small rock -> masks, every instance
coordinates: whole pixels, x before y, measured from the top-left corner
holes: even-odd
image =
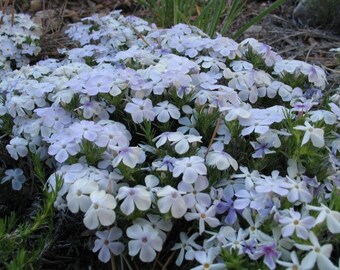
[[[252,25],[250,28],[245,31],[245,33],[261,33],[259,32],[263,31],[263,27],[260,25]]]
[[[42,0],[31,0],[30,3],[29,11],[32,13],[36,13],[37,11],[41,10],[42,6]]]
[[[324,1],[316,0],[301,0],[297,7],[294,9],[293,16],[294,21],[298,24],[303,26],[307,26],[320,27],[320,26],[330,28],[336,31],[340,32],[340,0],[322,0]]]

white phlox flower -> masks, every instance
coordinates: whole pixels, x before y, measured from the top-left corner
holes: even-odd
[[[188,237],[186,233],[182,232],[180,234],[180,239],[181,243],[176,243],[172,249],[170,250],[176,250],[180,249],[180,251],[175,263],[176,263],[177,266],[180,266],[185,258],[187,260],[193,260],[195,256],[190,256],[195,254],[195,249],[199,251],[202,247],[195,243],[196,238],[200,235],[197,232]]]
[[[145,188],[139,187],[130,187],[122,186],[119,190],[117,196],[115,197],[119,200],[124,200],[120,206],[121,211],[126,215],[128,215],[132,214],[136,206],[139,210],[144,211],[148,210],[151,206],[151,199],[150,192],[148,192]]]
[[[214,205],[210,206],[207,210],[204,206],[200,206],[199,204],[195,204],[195,208],[198,212],[190,212],[186,213],[184,217],[188,221],[190,221],[196,219],[199,221],[199,234],[201,235],[205,230],[205,223],[207,223],[210,227],[214,228],[220,225],[220,221],[215,217],[216,213],[216,206]]]
[[[126,232],[127,236],[131,239],[128,244],[129,254],[131,256],[136,256],[140,252],[139,258],[144,262],[151,262],[155,259],[156,255],[156,251],[161,251],[163,243],[161,238],[159,236],[157,230],[153,229],[150,225],[147,224],[143,225],[135,224],[128,228],[127,228]]]
[[[158,103],[156,107],[154,107],[154,111],[157,117],[157,120],[162,123],[165,123],[169,121],[171,116],[172,119],[179,119],[180,117],[180,113],[179,109],[175,106],[171,104],[167,101],[163,101],[163,102]]]
[[[223,151],[224,146],[222,145],[224,144],[217,142],[219,143],[215,143],[212,147],[212,151],[209,152],[206,158],[206,161],[207,165],[212,166],[216,166],[218,170],[223,170],[221,171],[228,169],[231,165],[235,172],[238,168],[238,164],[236,160],[229,154],[228,153]]]
[[[172,224],[171,220],[166,220],[161,217],[162,216],[151,214],[147,214],[147,216],[148,220],[147,220],[143,218],[138,218],[133,221],[135,225],[136,224],[142,225],[148,224],[158,231],[158,234],[161,238],[163,242],[165,242],[167,237],[167,232],[171,231],[172,227],[173,224]]]
[[[83,221],[85,225],[88,229],[96,229],[100,225],[109,226],[115,222],[116,215],[113,209],[116,207],[116,201],[114,197],[110,194],[106,194],[105,190],[100,190],[94,191],[90,194],[90,198],[92,203],[91,205],[85,214]]]
[[[318,269],[332,270],[336,270],[339,268],[335,266],[332,263],[329,258],[331,254],[333,248],[331,244],[327,244],[322,246],[320,246],[318,239],[312,231],[309,234],[309,240],[311,243],[311,245],[299,244],[295,244],[295,248],[296,246],[299,250],[308,251],[310,252],[302,259],[301,263],[305,268],[309,269],[313,269],[313,268],[316,262]]]
[[[97,252],[99,249],[99,253],[98,256],[99,260],[105,263],[109,261],[111,258],[111,253],[116,256],[120,255],[123,252],[124,248],[124,244],[120,242],[116,241],[117,240],[122,237],[122,231],[119,227],[114,227],[109,230],[101,231],[97,231],[95,236],[99,237],[95,240],[94,246],[92,250],[93,252]]]
[[[186,213],[187,209],[188,208],[184,199],[181,195],[185,194],[184,192],[180,192],[172,187],[168,185],[160,189],[157,193],[158,198],[157,205],[161,213],[166,213],[170,211],[171,209],[171,215],[175,218],[181,218]]]
[[[177,154],[182,154],[186,153],[189,149],[189,143],[201,142],[201,136],[197,136],[189,134],[184,135],[183,133],[179,132],[174,132],[170,134],[169,134],[168,140],[173,143],[170,145],[174,145],[174,148]]]
[[[315,219],[314,218],[310,216],[303,217],[302,218],[300,213],[295,211],[291,208],[289,211],[289,216],[287,215],[283,215],[279,217],[279,221],[283,226],[281,230],[282,231],[282,235],[283,237],[287,237],[291,236],[295,232],[298,237],[306,240],[309,236],[309,230],[313,227],[315,223]]]
[[[317,206],[307,205],[305,209],[315,211],[319,212],[319,213],[315,221],[315,225],[322,223],[326,220],[327,227],[330,232],[335,234],[340,233],[340,213],[332,210],[322,203],[321,206]]]
[[[177,154],[182,154],[186,153],[189,149],[190,148],[189,143],[201,142],[201,136],[197,136],[189,134],[184,135],[182,132],[165,132],[160,135],[156,137],[153,141],[157,141],[156,143],[156,147],[158,148],[163,145],[167,142],[171,142],[171,145],[174,145],[174,148]]]
[[[84,178],[76,181],[70,186],[68,193],[66,197],[67,203],[67,205],[69,209],[72,213],[76,213],[80,210],[79,209],[83,212],[86,212],[89,208],[92,203],[89,195],[94,191],[99,189],[98,184],[94,181],[88,180]]]
[[[217,270],[222,269],[220,270],[226,269],[226,264],[224,263],[214,263],[215,260],[217,256],[216,251],[213,249],[215,248],[210,248],[207,252],[205,251],[197,251],[195,254],[195,259],[202,265],[192,268],[192,270]]]
[[[12,181],[12,189],[18,191],[22,189],[23,182],[24,184],[26,180],[26,178],[22,169],[18,168],[14,168],[16,169],[9,169],[5,171],[5,175],[2,179],[0,183],[2,184],[8,181]]]
[[[308,188],[307,187],[307,183],[299,178],[293,179],[288,176],[286,176],[286,182],[287,182],[286,186],[289,190],[287,197],[288,201],[294,203],[300,201],[298,202],[303,202],[308,203],[312,201],[313,197]]]
[[[208,207],[211,205],[211,198],[209,194],[202,192],[202,191],[207,189],[209,186],[209,182],[206,176],[198,176],[198,178],[193,185],[186,182],[182,181],[178,184],[178,190],[187,193],[183,197],[186,202],[188,208],[192,208],[197,203],[201,205],[201,206]]]
[[[179,175],[183,174],[182,180],[190,184],[195,182],[198,179],[199,175],[206,175],[207,173],[207,169],[205,165],[204,164],[204,159],[198,156],[192,156],[188,158],[176,159],[174,163],[174,167],[172,172],[174,177],[178,177]]]
[[[28,151],[27,147],[28,143],[26,139],[17,137],[11,139],[9,143],[6,147],[7,150],[13,159],[18,160],[20,156],[21,157],[25,157],[28,153]]]
[[[305,121],[305,126],[298,126],[294,127],[294,129],[304,131],[305,133],[303,137],[301,145],[302,145],[306,144],[310,139],[315,147],[321,148],[325,145],[324,136],[324,130],[320,128],[314,128],[314,127],[310,125],[308,121]]]
[[[139,147],[120,147],[116,146],[118,147],[111,147],[118,153],[117,155],[113,160],[112,162],[112,166],[117,167],[120,162],[122,161],[124,165],[128,166],[128,167],[132,168],[136,167],[137,164],[140,164],[144,162],[146,158],[145,152]]]
[[[138,98],[132,98],[132,102],[127,103],[126,108],[125,106],[125,111],[131,114],[133,121],[138,124],[143,122],[143,120],[146,120],[153,121],[155,117],[155,113],[153,109],[152,101],[149,99],[145,99],[145,100]]]
[[[287,270],[307,270],[310,268],[307,268],[301,264],[300,265],[299,260],[295,251],[292,251],[290,254],[291,262],[282,261],[278,260],[276,262],[280,265],[287,268],[285,269]]]

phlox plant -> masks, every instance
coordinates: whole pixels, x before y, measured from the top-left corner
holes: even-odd
[[[13,17],[10,15],[4,14],[0,11],[1,22],[0,33],[0,70],[2,77],[5,71],[14,68],[19,68],[25,65],[29,64],[30,60],[33,56],[37,56],[41,49],[39,45],[39,40],[41,33],[41,27],[33,22],[27,14],[14,14]]]
[[[64,181],[54,204],[57,209],[70,215],[77,214],[83,218],[84,228],[97,231],[93,240],[93,250],[101,261],[115,263],[120,255],[123,267],[142,269],[176,264],[181,269],[315,269],[338,269],[340,221],[339,202],[340,101],[339,94],[330,95],[326,90],[327,80],[323,68],[301,61],[284,59],[267,45],[250,37],[240,42],[218,35],[211,39],[196,27],[180,24],[168,29],[159,29],[134,16],[123,17],[117,10],[106,16],[94,15],[70,26],[66,33],[72,40],[79,41],[81,47],[69,50],[63,48],[64,60],[47,59],[31,66],[25,66],[1,77],[0,90],[4,100],[1,106],[3,126],[10,126],[7,151],[15,161],[36,155],[52,172],[46,183],[52,191],[60,177]]]

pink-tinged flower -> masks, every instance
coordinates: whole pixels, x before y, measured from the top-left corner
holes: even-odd
[[[313,65],[303,62],[302,64],[301,73],[302,73],[307,76],[308,76],[308,81],[314,84],[314,85],[323,89],[325,88],[327,82],[326,75],[325,71],[321,68],[317,66]]]
[[[311,231],[309,234],[309,241],[310,241],[312,245],[296,244],[294,245],[300,250],[309,251],[309,253],[303,258],[301,263],[305,268],[309,269],[313,269],[313,268],[316,262],[318,269],[336,270],[339,268],[335,266],[334,266],[330,259],[328,258],[331,256],[332,250],[333,248],[331,244],[327,244],[322,246],[321,247],[318,240],[314,233]]]
[[[255,252],[254,256],[256,259],[262,256],[264,256],[264,262],[269,268],[270,269],[275,269],[277,260],[281,255],[281,254],[277,249],[277,247],[275,243],[271,243],[271,244],[266,243],[260,245],[260,249]]]
[[[114,197],[110,194],[106,194],[104,190],[94,191],[90,194],[90,198],[92,203],[90,207],[85,214],[83,221],[85,225],[88,229],[96,229],[99,225],[108,226],[114,223],[116,216],[114,210],[113,210],[116,206],[116,201]]]
[[[175,106],[171,104],[167,101],[163,101],[163,102],[158,103],[156,107],[154,107],[154,111],[157,116],[157,120],[162,123],[165,123],[169,121],[171,116],[172,119],[179,119],[180,117],[180,113],[179,109]]]
[[[135,224],[130,227],[126,229],[127,236],[134,240],[130,240],[128,244],[129,254],[131,256],[136,256],[140,251],[139,258],[144,262],[151,262],[155,259],[156,255],[156,251],[161,251],[163,243],[161,238],[159,236],[157,230],[153,229],[150,225],[147,224],[143,225]]]
[[[340,233],[340,213],[332,210],[322,203],[321,206],[317,206],[307,205],[306,208],[307,210],[318,211],[319,213],[318,217],[316,218],[315,223],[316,225],[322,223],[326,220],[328,230],[332,233]]]
[[[180,192],[172,187],[168,185],[158,190],[157,195],[159,198],[157,202],[157,205],[161,213],[165,214],[171,210],[171,215],[175,218],[179,218],[183,216],[186,212],[188,207],[187,206],[183,197],[182,196],[183,192]]]
[[[220,221],[215,217],[216,213],[216,206],[214,205],[210,206],[207,210],[205,207],[201,206],[198,204],[196,204],[195,207],[197,211],[197,212],[186,213],[184,217],[188,221],[190,221],[196,219],[199,221],[199,234],[201,235],[205,230],[205,223],[207,223],[210,227],[214,228],[220,225]]]
[[[28,143],[26,139],[18,137],[14,137],[16,138],[11,139],[9,144],[6,147],[7,150],[13,159],[18,160],[19,157],[24,157],[28,154],[28,150],[27,147]]]
[[[152,165],[158,171],[168,171],[172,172],[174,167],[174,163],[176,159],[167,155],[162,159],[163,160],[153,162]]]
[[[305,121],[305,126],[297,126],[293,128],[295,129],[305,131],[304,137],[303,137],[301,145],[302,145],[306,144],[310,139],[315,147],[321,148],[325,145],[324,136],[324,130],[320,128],[314,128],[314,127],[310,125],[308,121]]]
[[[174,163],[174,167],[172,172],[174,177],[178,177],[179,175],[183,174],[182,180],[190,184],[195,182],[198,178],[199,175],[206,175],[207,173],[207,169],[205,165],[204,164],[204,159],[198,156],[192,156],[188,158],[177,159]]]
[[[125,106],[125,111],[131,114],[133,121],[138,124],[143,122],[143,120],[153,121],[155,117],[155,112],[154,112],[152,103],[150,99],[145,99],[145,100],[138,98],[132,98],[132,104],[131,102],[127,103],[126,108]]]
[[[195,259],[202,265],[192,268],[192,270],[213,270],[226,269],[226,264],[224,263],[214,263],[215,260],[218,254],[218,252],[216,252],[215,248],[210,248],[207,252],[203,251],[197,251],[195,254]]]
[[[118,240],[122,235],[122,231],[119,227],[114,227],[109,230],[101,231],[97,231],[95,235],[99,238],[95,240],[95,244],[92,250],[94,252],[98,252],[96,251],[100,250],[98,256],[99,260],[105,263],[109,261],[111,257],[111,253],[116,256],[120,255],[123,252],[124,248],[124,244],[115,240]]]
[[[79,209],[83,212],[85,212],[88,210],[92,203],[89,195],[94,191],[99,189],[98,184],[94,181],[89,180],[85,178],[82,178],[73,183],[70,187],[68,193],[66,197],[67,203],[67,205],[69,209],[72,213],[76,213],[80,210]]]
[[[309,216],[302,218],[300,213],[295,211],[291,208],[289,211],[289,216],[284,215],[279,217],[279,221],[283,226],[281,230],[282,234],[283,237],[287,237],[291,236],[295,232],[298,237],[306,240],[309,236],[309,230],[313,227],[315,223],[315,219],[313,217]]]
[[[121,161],[127,166],[131,168],[135,168],[137,164],[140,164],[144,162],[146,158],[145,153],[141,148],[137,147],[129,147],[125,146],[123,147],[111,147],[117,152],[118,152],[117,156],[113,159],[112,164],[116,168]]]
[[[121,211],[126,215],[128,215],[132,214],[135,209],[135,205],[139,210],[144,211],[148,210],[151,206],[151,199],[150,192],[148,192],[145,188],[137,187],[132,187],[132,188],[124,186],[119,189],[118,194],[116,197],[119,200],[124,200],[120,206]]]

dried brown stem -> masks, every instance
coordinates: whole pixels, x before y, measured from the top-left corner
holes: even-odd
[[[221,115],[218,119],[216,123],[216,125],[211,138],[206,152],[205,155],[205,159],[206,157],[207,156],[212,144],[213,144],[215,138],[217,134],[218,130],[220,126],[223,115]]]
[[[114,253],[113,255],[110,251],[111,261],[111,268],[112,270],[116,270],[115,259]]]

